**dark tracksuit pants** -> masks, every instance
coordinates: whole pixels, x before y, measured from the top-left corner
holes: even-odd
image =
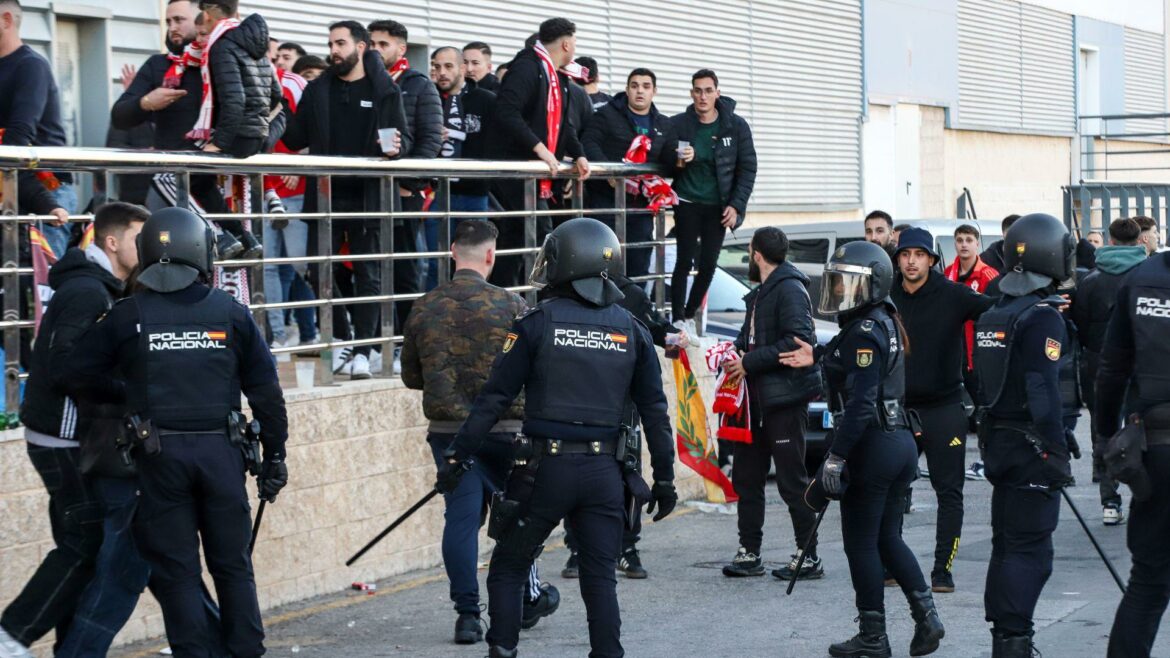
[[[963,495],[968,419],[965,411],[960,401],[933,407],[913,406],[922,422],[923,431],[918,450],[925,452],[931,483],[938,500],[935,555],[933,568],[934,572],[951,571],[960,540],[964,516]]]
[[[693,318],[702,304],[713,279],[718,262],[718,258],[727,229],[721,223],[723,208],[718,206],[683,202],[676,207],[674,217],[677,246],[677,258],[671,281],[671,311],[673,320]],[[697,267],[698,271],[688,296],[686,284],[693,266]]]
[[[908,431],[885,432],[872,426],[856,444],[848,458],[849,482],[841,503],[842,535],[855,593],[856,606],[860,610],[884,610],[884,573],[886,568],[905,592],[921,592],[928,588],[915,556],[902,539],[900,532],[904,501],[908,487],[917,476],[917,454],[914,439]]]
[[[29,646],[55,628],[58,647],[67,635],[74,612],[83,591],[93,576],[97,557],[102,543],[103,510],[89,483],[82,475],[79,468],[80,448],[50,448],[28,444],[27,449],[31,461],[41,478],[49,495],[49,517],[55,546],[46,555],[22,591],[0,616],[0,627],[20,643]]]
[[[1133,564],[1126,592],[1118,608],[1112,628],[1108,649],[1108,658],[1145,658],[1149,656],[1164,612],[1170,599],[1170,532],[1170,454],[1170,445],[1149,446],[1144,462],[1152,484],[1152,495],[1147,501],[1132,501],[1127,537],[1127,543],[1132,555]]]
[[[776,467],[776,482],[781,496],[789,510],[798,547],[807,549],[810,556],[816,556],[817,538],[813,531],[816,514],[802,500],[809,481],[805,465],[805,427],[807,416],[807,406],[781,407],[764,412],[759,422],[753,416],[752,443],[735,442],[733,446],[732,482],[738,498],[738,525],[740,545],[759,556],[763,537],[766,480],[772,461]]]
[[[530,272],[525,271],[525,257],[521,255],[499,256],[489,280],[493,285],[508,287],[527,284]],[[525,182],[518,180],[500,180],[494,182],[491,193],[504,211],[525,211]],[[499,231],[497,246],[500,250],[521,248],[525,247],[525,236],[526,218],[518,217],[492,218]],[[552,222],[548,216],[538,216],[536,220],[537,226],[537,246],[542,245],[544,237],[552,230]],[[536,198],[536,206],[537,210],[548,210],[548,200]]]
[[[1100,499],[1102,506],[1113,504],[1120,506],[1122,502],[1118,483],[1109,476],[1104,466],[1103,460],[1096,455],[1104,451],[1105,446],[1100,444],[1108,442],[1109,437],[1099,437],[1093,432],[1093,480],[1098,483]],[[1095,382],[1096,374],[1100,364],[1100,354],[1084,348],[1080,365],[1081,369],[1082,395],[1086,408],[1093,414],[1096,407]]]
[[[200,540],[222,612],[222,640],[231,655],[238,658],[262,656],[264,636],[248,545],[251,537],[251,520],[242,454],[223,433],[164,434],[161,454],[138,459],[141,501],[135,521],[135,534],[141,554],[151,565],[151,588],[162,608],[168,639],[175,656],[201,658],[217,655],[218,641],[210,626],[204,599],[199,554]]]
[[[515,528],[497,544],[492,556],[487,580],[491,623],[486,639],[488,644],[514,650],[518,644],[525,587],[531,566],[545,540],[562,519],[568,518],[575,529],[580,551],[580,589],[587,613],[592,658],[616,658],[624,655],[620,640],[620,613],[617,600],[615,569],[619,555],[622,535],[624,486],[619,465],[612,455],[565,454],[558,456],[543,456],[538,466],[532,495],[527,507],[527,525]]]
[[[985,604],[986,618],[998,630],[1024,635],[1032,630],[1032,617],[1040,594],[1052,571],[1054,553],[1052,535],[1059,521],[1060,495],[1057,491],[1031,490],[1004,485],[993,487],[992,506],[992,552],[985,585]]]

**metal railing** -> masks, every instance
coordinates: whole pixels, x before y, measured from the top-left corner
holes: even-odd
[[[1170,113],[1145,113],[1141,114],[1085,115],[1078,116],[1078,137],[1072,184],[1063,188],[1064,219],[1067,226],[1083,235],[1092,230],[1103,231],[1115,218],[1136,215],[1147,215],[1155,219],[1163,232],[1167,225],[1166,216],[1170,206]]]
[[[1170,155],[1170,129],[1167,125],[1170,113],[1149,113],[1145,114],[1086,115],[1078,116],[1078,124],[1080,167],[1080,179],[1084,181],[1102,181],[1110,178],[1111,174],[1122,173],[1129,179],[1137,172],[1170,171],[1170,157],[1159,162],[1149,163],[1149,156]],[[1144,128],[1150,124],[1154,124],[1152,129]],[[1140,122],[1135,130],[1134,122]]]
[[[656,304],[665,306],[665,213],[661,211],[654,216],[654,240],[628,244],[626,234],[627,210],[624,179],[658,171],[654,166],[613,163],[591,163],[591,177],[615,180],[612,208],[583,209],[584,185],[572,167],[563,164],[556,178],[571,182],[570,207],[552,210],[539,207],[538,180],[550,178],[548,167],[538,161],[392,160],[304,155],[258,155],[242,160],[191,152],[132,151],[89,148],[0,146],[0,278],[4,287],[2,320],[7,410],[16,410],[19,396],[21,333],[34,330],[34,320],[21,317],[22,278],[33,275],[32,267],[20,264],[21,225],[50,221],[53,217],[17,214],[18,175],[22,171],[86,172],[104,178],[105,188],[112,196],[119,175],[173,173],[176,179],[178,205],[190,205],[190,174],[246,175],[252,186],[250,213],[204,214],[210,220],[250,220],[297,219],[317,222],[316,254],[306,256],[217,261],[218,266],[249,269],[250,307],[262,328],[267,320],[265,311],[316,307],[321,338],[316,343],[273,349],[274,353],[321,353],[321,384],[333,384],[332,350],[348,347],[383,346],[382,376],[393,376],[392,346],[401,342],[403,336],[394,334],[396,302],[418,299],[423,293],[395,293],[393,261],[401,259],[436,260],[439,283],[450,279],[451,220],[478,218],[524,222],[524,246],[497,250],[497,256],[522,256],[528,273],[539,250],[538,219],[607,215],[615,217],[615,230],[627,256],[629,248],[654,248],[653,273],[635,280],[654,282]],[[452,179],[521,179],[524,191],[524,209],[511,211],[463,212],[449,211]],[[263,176],[314,176],[318,200],[317,212],[270,214],[263,208]],[[316,300],[268,303],[264,293],[264,265],[317,264]],[[353,297],[334,296],[333,263],[377,260],[381,267],[380,295]],[[333,212],[331,189],[335,176],[378,179],[380,209],[366,212]],[[333,221],[347,219],[379,220],[379,248],[375,254],[333,254]],[[379,304],[381,337],[339,340],[333,336],[333,313],[350,304]],[[439,219],[437,251],[413,251],[394,244],[394,221],[405,219]],[[398,211],[398,181],[404,179],[432,179],[440,211]],[[536,299],[532,286],[520,285],[509,289],[527,294],[530,304]],[[70,222],[90,222],[91,215],[74,215]]]

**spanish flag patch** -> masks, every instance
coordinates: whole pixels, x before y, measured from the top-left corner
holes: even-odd
[[[514,333],[508,333],[505,340],[502,351],[507,354],[514,346],[515,342],[518,338],[518,335]]]
[[[211,332],[207,332],[207,336],[209,340],[218,341],[224,341],[227,337],[226,332],[218,331],[213,331]]]
[[[1051,338],[1046,339],[1045,354],[1048,359],[1052,361],[1058,361],[1061,355],[1061,343]]]
[[[610,340],[616,343],[624,344],[628,343],[628,336],[620,334],[615,334],[611,333],[609,336]]]

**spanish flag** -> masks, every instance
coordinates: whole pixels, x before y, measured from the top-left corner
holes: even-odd
[[[686,350],[681,350],[679,358],[673,361],[678,406],[676,440],[679,457],[682,462],[703,477],[709,502],[720,503],[736,502],[738,498],[734,491],[732,484],[719,468],[715,442],[710,439],[706,409],[699,390],[697,380],[693,373]]]

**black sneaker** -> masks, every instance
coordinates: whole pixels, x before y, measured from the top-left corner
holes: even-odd
[[[624,551],[618,563],[618,570],[622,571],[628,579],[647,579],[648,573],[643,567],[640,560],[640,556],[636,548],[632,547]]]
[[[222,231],[216,238],[216,251],[220,260],[228,260],[238,258],[244,251],[244,245],[232,235],[226,231]]]
[[[574,579],[579,578],[579,557],[577,552],[571,551],[568,559],[564,567],[561,572],[562,577],[568,579]]]
[[[951,593],[955,592],[955,586],[953,576],[949,571],[943,570],[937,570],[931,573],[932,592],[937,593]]]
[[[474,644],[483,640],[483,632],[480,618],[478,614],[468,613],[461,613],[458,617],[455,627],[454,636],[454,642],[457,644]]]
[[[260,258],[263,254],[263,246],[253,233],[245,231],[239,238],[243,251],[239,258],[244,259],[255,259]]]
[[[824,572],[822,562],[819,557],[806,556],[804,561],[800,568],[799,576],[799,580],[810,580],[819,579],[824,577]],[[798,555],[793,554],[788,564],[778,569],[772,570],[772,575],[776,578],[782,580],[792,580],[797,568]]]
[[[747,577],[762,576],[765,571],[760,557],[754,553],[749,552],[746,548],[740,547],[737,552],[731,563],[723,567],[722,574],[728,577]]]
[[[525,630],[533,628],[541,618],[552,615],[559,607],[560,600],[559,592],[555,586],[546,583],[541,586],[542,591],[540,597],[531,602],[525,601],[523,608],[521,628]]]

